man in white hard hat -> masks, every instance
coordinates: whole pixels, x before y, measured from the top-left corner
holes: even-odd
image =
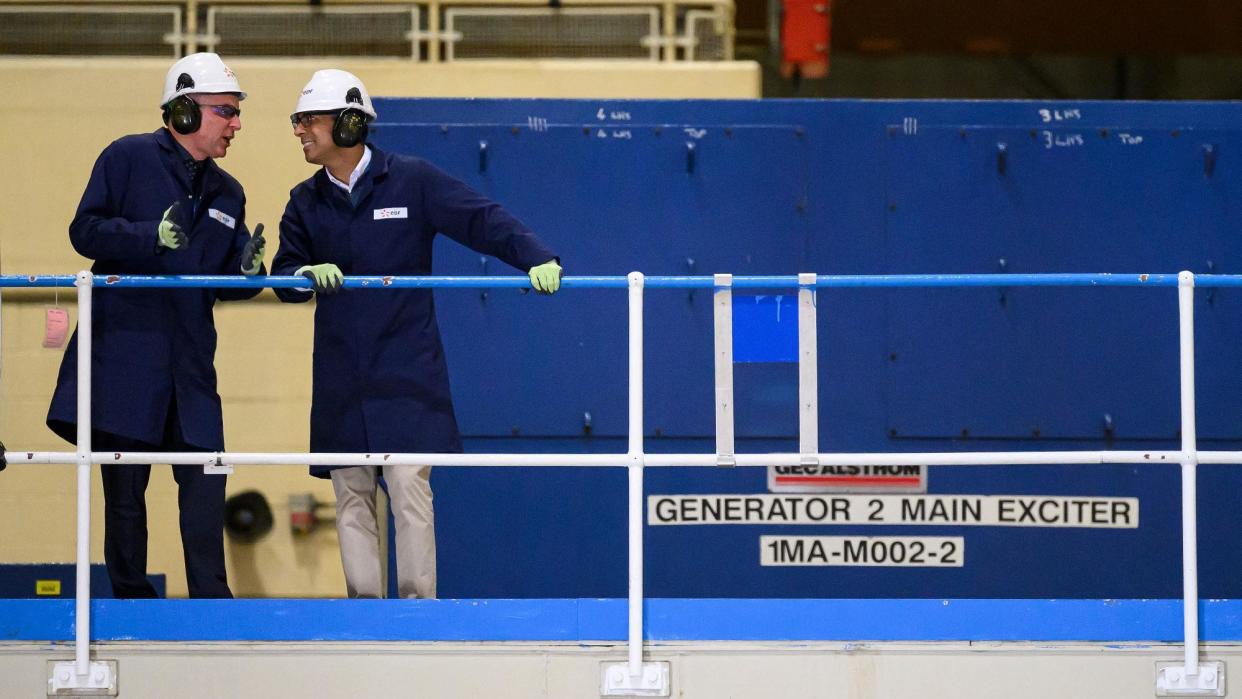
[[[92,260],[95,275],[263,275],[264,242],[261,223],[252,237],[245,223],[245,197],[240,184],[217,165],[241,127],[239,102],[245,97],[234,74],[215,53],[197,53],[178,60],[168,71],[159,103],[165,125],[152,133],[125,136],[113,142],[99,155],[68,233],[77,253]],[[216,390],[214,302],[255,297],[259,288],[211,289],[114,289],[95,294],[93,312],[92,387],[92,447],[104,451],[223,451],[221,400]],[[147,531],[145,493],[151,466],[109,464],[101,466],[105,500],[105,559],[115,597],[156,597],[147,576]],[[172,470],[179,487],[180,528],[190,597],[230,598],[223,551],[223,511],[226,476],[205,474],[202,465],[177,465]],[[65,352],[46,424],[57,434],[70,442],[76,439],[77,332]]]
[[[385,153],[367,142],[368,128],[377,115],[365,86],[356,76],[341,70],[317,71],[302,91],[290,120],[306,161],[323,167],[293,190],[281,222],[281,245],[273,263],[273,273],[310,277],[316,297],[310,451],[436,453],[462,451],[451,402],[446,365],[430,289],[408,289],[336,294],[345,275],[429,275],[432,271],[432,242],[437,233],[527,272],[535,290],[550,294],[560,288],[561,268],[555,255],[525,226],[499,206],[422,159]],[[337,499],[337,525],[348,592],[350,597],[382,597],[376,506],[377,467],[311,467],[311,474],[332,479]],[[397,585],[400,597],[436,597],[435,540],[429,467],[391,466],[383,470],[396,525]],[[278,289],[283,301],[302,302],[312,297],[310,289]]]

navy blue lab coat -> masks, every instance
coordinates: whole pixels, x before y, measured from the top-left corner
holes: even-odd
[[[69,231],[74,250],[93,261],[92,270],[95,275],[124,274],[139,275],[240,274],[241,253],[250,236],[245,223],[245,196],[239,183],[210,160],[205,161],[198,206],[190,205],[191,186],[182,151],[165,128],[152,133],[125,136],[110,144],[99,156]],[[187,444],[213,451],[224,449],[222,415],[214,365],[216,342],[213,308],[216,299],[237,300],[255,297],[261,289],[103,289],[93,292],[92,429],[159,446],[164,439],[169,406],[175,397],[182,437]],[[65,352],[47,420],[48,426],[66,441],[76,441],[77,335],[76,329]],[[165,210],[176,200],[183,199],[181,224],[189,243],[176,251],[157,248],[157,229]]]
[[[381,289],[377,290],[345,290],[318,298],[315,313],[310,449],[314,452],[373,452],[438,453],[462,451],[452,406],[447,369],[431,289]],[[385,153],[371,145],[372,161],[349,194],[329,181],[323,168],[293,189],[281,223],[280,249],[273,261],[273,275],[293,275],[301,266],[333,262],[348,276],[412,276],[432,274],[432,245],[438,232],[478,252],[494,256],[524,272],[556,257],[531,231],[501,207],[423,159]],[[302,302],[313,296],[301,289],[276,289],[283,301]],[[325,478],[332,467],[311,467],[311,474]]]

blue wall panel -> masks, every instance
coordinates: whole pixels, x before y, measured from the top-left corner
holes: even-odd
[[[759,126],[709,130],[645,125],[603,129],[561,124],[534,131],[505,124],[467,125],[400,126],[397,148],[422,155],[498,199],[551,242],[571,274],[624,274],[638,268],[648,274],[703,274],[707,270],[733,270],[738,274],[771,274],[797,268],[806,259],[807,230],[798,207],[805,195],[807,154],[792,126]],[[601,398],[625,394],[625,293],[587,292],[577,299],[536,299],[496,292],[438,292],[437,303],[443,318],[462,319],[463,339],[453,335],[458,323],[444,323],[451,364],[484,368],[509,379],[498,382],[453,380],[462,430],[469,435],[510,434],[572,437],[582,433],[584,414],[590,413],[594,435],[625,435],[625,403]],[[649,376],[676,375],[679,382],[653,381],[648,385],[652,420],[668,435],[701,436],[713,430],[710,293],[683,291],[651,293],[646,301],[649,342],[674,349],[649,354]],[[452,244],[437,246],[437,273],[514,274],[514,270]],[[596,388],[578,400],[506,411],[497,406],[519,406],[542,386],[579,384],[585,378]],[[688,390],[707,399],[689,407],[681,401]],[[567,349],[577,358],[595,357],[586,363],[564,361]]]
[[[1198,134],[1164,129],[1032,129],[956,126],[920,128],[916,133],[890,135],[888,194],[888,254],[892,271],[1026,272],[1125,271],[1156,269],[1209,270],[1209,262],[1237,258],[1226,220],[1208,209],[1214,178],[1204,176],[1203,138]],[[891,403],[907,406],[905,414],[893,414],[890,429],[904,436],[946,437],[965,434],[991,437],[1102,438],[1107,424],[1115,437],[1169,439],[1178,433],[1175,302],[1168,293],[1085,289],[1012,289],[890,292]],[[1200,431],[1205,436],[1238,437],[1238,429],[1223,430],[1214,423]],[[1225,364],[1236,364],[1237,352],[1216,342]],[[1242,394],[1235,393],[1229,404],[1236,412]],[[1038,400],[1013,400],[1014,396],[1035,396]],[[980,400],[993,409],[977,411]]]
[[[710,274],[942,272],[1242,272],[1242,104],[964,102],[433,100],[379,100],[378,144],[425,157],[507,205],[560,252],[568,274]],[[835,451],[1177,448],[1176,305],[1172,289],[1014,289],[929,290],[819,290],[820,448]],[[1095,495],[1140,498],[1140,527],[1122,530],[927,526],[664,526],[647,528],[646,592],[653,597],[1170,597],[1180,595],[1179,473],[1169,466],[931,468],[929,493]],[[459,418],[471,452],[624,452],[626,419],[625,293],[576,290],[545,299],[509,290],[436,292]],[[437,469],[435,474],[442,597],[611,597],[625,594],[625,476],[611,469]],[[710,452],[713,448],[710,297],[702,291],[652,290],[646,294],[646,449],[651,452]],[[760,534],[966,536],[967,565],[956,569],[762,568],[758,562]],[[1242,291],[1196,291],[1200,448],[1237,448],[1242,438],[1242,360],[1238,347]],[[736,366],[740,452],[795,450],[797,367],[783,362]],[[1242,595],[1242,548],[1229,543],[1242,520],[1234,494],[1242,490],[1238,468],[1201,468],[1201,583],[1205,598]],[[647,493],[765,493],[764,469],[650,469]],[[447,241],[437,246],[437,274],[513,274]]]

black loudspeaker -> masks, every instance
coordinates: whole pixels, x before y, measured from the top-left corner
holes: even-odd
[[[271,531],[273,526],[273,514],[265,497],[257,491],[250,490],[240,493],[226,499],[224,510],[224,527],[231,538],[243,543],[252,543],[260,539]]]
[[[199,105],[186,95],[180,95],[169,102],[164,108],[165,120],[172,129],[181,135],[188,135],[197,131],[201,124],[201,111]],[[183,73],[177,78],[176,91],[195,87],[195,82],[189,74]]]
[[[340,148],[351,148],[365,141],[369,130],[366,113],[360,109],[351,107],[344,110],[338,115],[334,123],[332,134],[334,143]],[[349,89],[346,95],[346,103],[362,105],[362,100],[360,90],[356,87]]]

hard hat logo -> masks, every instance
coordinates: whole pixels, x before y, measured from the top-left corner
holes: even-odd
[[[226,76],[230,78],[236,79],[234,72],[229,68],[227,66],[223,66],[223,71]]]

